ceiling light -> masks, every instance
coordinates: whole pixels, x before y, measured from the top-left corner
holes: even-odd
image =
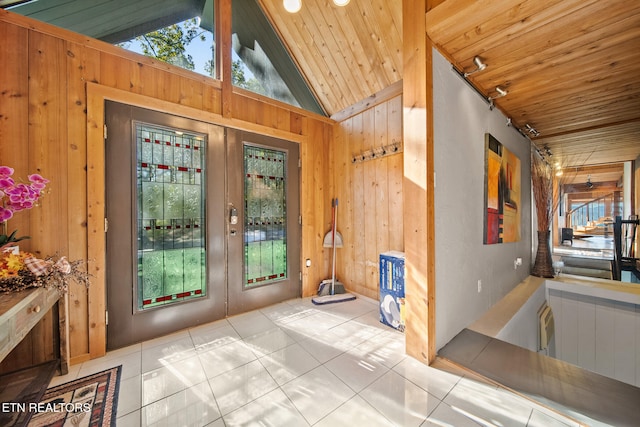
[[[302,5],[302,1],[300,0],[283,0],[283,5],[286,11],[290,13],[295,13],[299,11],[301,9]]]
[[[589,174],[588,177],[586,184],[585,184],[588,189],[592,189],[594,186],[594,185],[591,181],[591,177]]]
[[[478,55],[473,58],[473,63],[475,64],[476,68],[477,69],[467,72],[465,72],[464,75],[465,78],[472,74],[477,73],[475,72],[483,71],[487,66]]]
[[[302,0],[283,0],[283,5],[285,10],[290,13],[296,13],[301,10],[302,4]],[[337,6],[341,7],[345,6],[349,4],[350,0],[333,0],[333,3]]]

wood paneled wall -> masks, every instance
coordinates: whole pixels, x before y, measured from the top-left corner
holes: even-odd
[[[331,229],[331,198],[338,198],[337,228],[344,240],[344,247],[337,250],[337,278],[350,290],[371,298],[378,299],[378,286],[379,254],[391,250],[403,251],[403,157],[401,152],[376,159],[353,163],[353,157],[365,151],[402,141],[402,98],[399,85],[395,95],[376,104],[368,104],[365,110],[354,112],[335,126],[331,162],[333,170],[330,195],[322,202],[328,221],[322,224],[325,233]],[[325,269],[330,271],[331,248],[325,250]]]
[[[51,180],[47,194],[39,207],[16,215],[9,223],[10,229],[18,228],[21,234],[32,235],[21,247],[43,256],[56,253],[73,259],[86,259],[91,252],[88,224],[100,224],[99,210],[92,203],[98,196],[87,192],[96,186],[88,182],[87,163],[88,152],[102,146],[102,141],[90,140],[102,124],[88,120],[87,111],[91,105],[100,105],[102,100],[88,98],[88,85],[117,93],[118,100],[157,109],[166,107],[193,118],[295,141],[301,144],[303,234],[302,259],[323,259],[322,238],[329,211],[322,209],[329,194],[328,152],[333,130],[333,121],[235,89],[231,95],[231,117],[222,117],[222,91],[220,82],[146,58],[101,42],[5,11],[0,9],[0,56],[2,65],[0,84],[0,164],[15,168],[17,177],[36,172]],[[104,313],[95,312],[103,307],[99,300],[104,297],[104,268],[99,259],[92,259],[88,267],[96,276],[90,292],[76,286],[72,287],[69,301],[70,347],[73,364],[104,353]],[[303,271],[303,296],[313,295],[328,270],[319,262]],[[35,339],[50,341],[46,334],[40,332]],[[53,329],[50,317],[42,328]],[[30,348],[22,350],[24,354],[33,353]],[[33,357],[36,362],[47,355]],[[93,165],[98,171],[105,165]]]

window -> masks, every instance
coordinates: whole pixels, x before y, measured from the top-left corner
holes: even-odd
[[[256,0],[233,0],[232,7],[232,41],[233,75],[234,85],[307,110],[322,114],[324,113],[289,54],[261,9]]]
[[[137,52],[210,77],[215,77],[215,58],[213,33],[202,27],[200,17],[194,17],[136,37],[130,40],[118,43],[117,45],[131,51]]]
[[[188,134],[178,130],[136,123],[137,207],[138,274],[136,310],[142,310],[190,299],[201,298],[206,295],[206,270],[204,229],[205,161],[206,139],[204,135]]]
[[[57,0],[39,0],[18,4],[6,9],[94,38],[99,39],[207,76],[215,77],[215,73],[214,0],[96,0],[90,2],[71,0],[61,2]],[[261,9],[257,0],[232,0],[232,76],[234,85],[319,114],[325,114],[282,42]]]

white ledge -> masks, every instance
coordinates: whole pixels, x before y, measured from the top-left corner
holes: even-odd
[[[600,298],[614,301],[640,305],[640,286],[639,284],[579,276],[561,274],[560,276],[555,278],[546,280],[546,286],[548,290],[551,289]]]
[[[490,337],[496,338],[509,322],[539,288],[541,286],[546,286],[547,291],[550,289],[605,299],[613,301],[640,305],[640,284],[629,283],[604,279],[562,274],[557,278],[547,279],[530,276],[520,283],[472,324],[467,328],[474,331]]]

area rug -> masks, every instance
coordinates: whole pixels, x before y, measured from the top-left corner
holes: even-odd
[[[121,372],[121,365],[104,371],[100,372],[63,384],[47,389],[29,423],[29,427],[42,427],[46,426],[59,427],[65,426],[74,427],[93,427],[116,426],[116,413]]]

